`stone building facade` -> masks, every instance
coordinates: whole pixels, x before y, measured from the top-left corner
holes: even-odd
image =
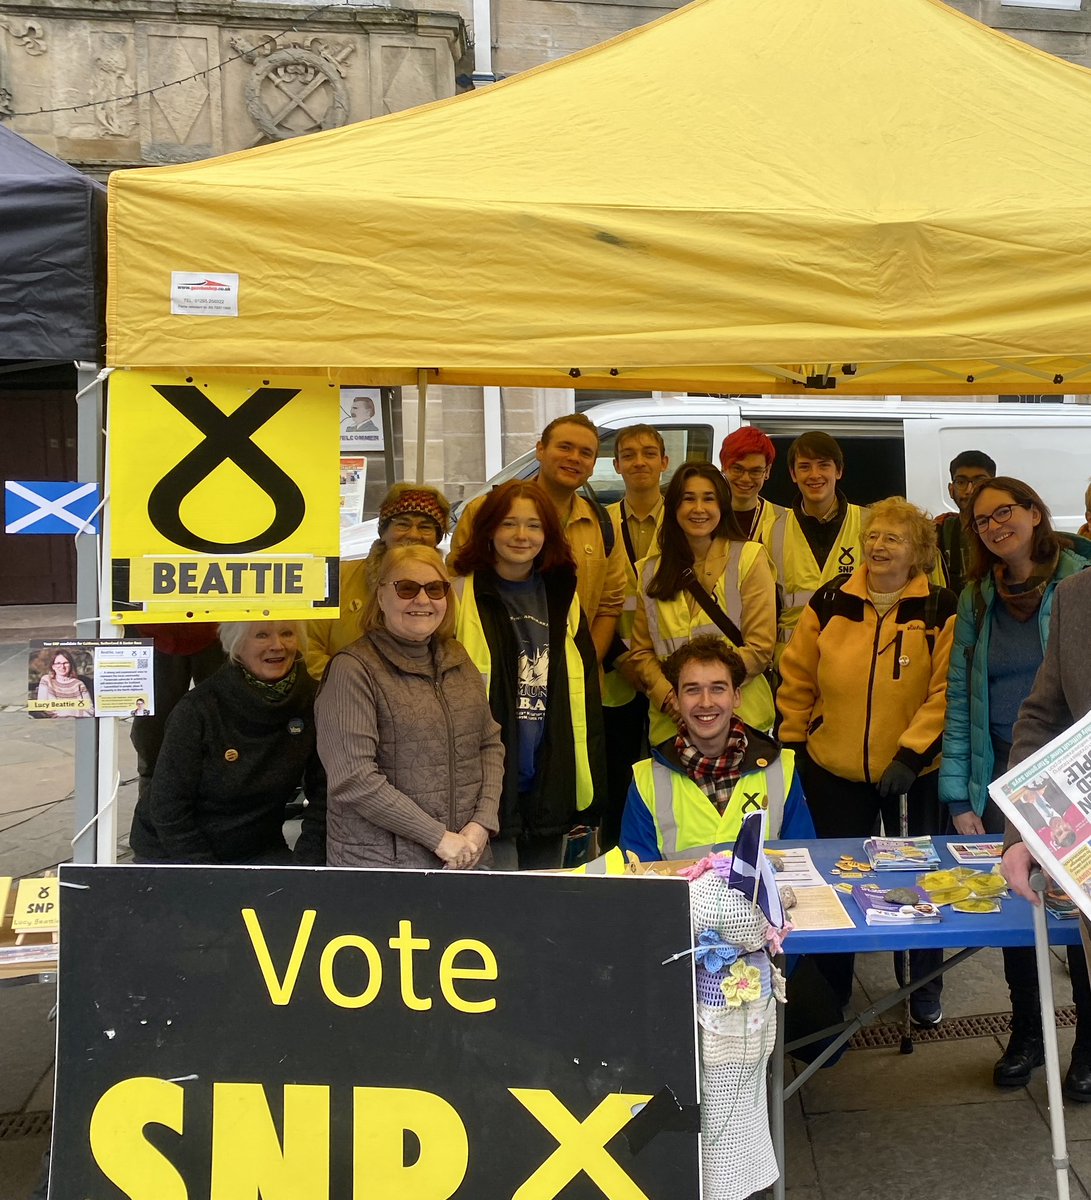
[[[113,169],[199,159],[402,110],[563,57],[663,15],[677,6],[644,0],[402,0],[397,6],[257,0],[0,0],[0,119],[40,147],[102,179]],[[572,390],[508,389],[491,405],[479,388],[435,390],[429,420],[426,474],[456,498],[475,489],[497,467],[530,447],[544,424],[578,400]],[[1091,66],[1091,0],[947,0],[957,10],[1075,63]],[[501,422],[500,453],[485,461],[485,422]],[[416,438],[416,406],[410,388],[405,394],[404,437]]]

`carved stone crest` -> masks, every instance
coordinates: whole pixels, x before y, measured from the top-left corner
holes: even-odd
[[[344,79],[344,64],[354,51],[353,43],[329,43],[317,37],[279,45],[270,38],[257,47],[237,38],[230,43],[253,68],[245,93],[248,112],[263,134],[274,140],[283,140],[307,133],[344,125],[348,118],[348,94]]]

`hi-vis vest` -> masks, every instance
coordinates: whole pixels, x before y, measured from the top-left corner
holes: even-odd
[[[622,501],[605,506],[615,530],[615,546],[620,546],[624,559],[626,582],[625,597],[616,632],[627,649],[631,649],[631,640],[639,589],[639,583],[635,563],[630,560],[622,529]],[[603,705],[607,707],[619,707],[635,699],[636,690],[616,669],[605,673],[602,695]],[[656,520],[656,529],[661,528],[663,509],[661,505]]]
[[[568,613],[564,648],[567,671],[576,778],[576,808],[582,811],[593,801],[593,786],[587,748],[586,696],[583,661],[575,641],[581,615],[578,596],[574,595]],[[490,690],[492,670],[492,655],[484,634],[474,590],[474,577],[471,575],[460,581],[462,589],[456,625],[456,638],[463,646],[482,676],[487,694]],[[509,748],[508,753],[517,752],[517,748]]]
[[[712,635],[727,641],[722,631],[699,606],[691,613],[688,591],[683,590],[670,599],[654,599],[648,596],[646,590],[659,564],[658,554],[641,561],[641,600],[646,608],[649,632],[657,657],[662,661],[681,646],[702,635]],[[766,552],[760,542],[731,541],[725,570],[712,591],[712,597],[735,625],[742,631],[743,619],[740,581],[747,576],[757,558]],[[743,683],[741,703],[735,714],[744,722],[763,732],[771,731],[775,715],[772,694],[766,677],[759,675]],[[672,719],[653,705],[650,715],[650,744],[655,745],[678,732]]]
[[[786,509],[759,496],[757,504],[759,510],[750,535],[750,540],[761,542],[768,547],[774,525],[786,513]]]
[[[783,590],[783,602],[778,631],[778,655],[796,627],[803,609],[819,586],[840,575],[850,575],[862,561],[861,536],[862,508],[847,503],[843,524],[825,563],[819,567],[793,509],[784,509],[763,541],[773,561],[778,582]]]
[[[794,752],[783,750],[769,767],[742,775],[735,785],[728,805],[722,816],[705,793],[688,775],[676,771],[654,759],[646,759],[634,765],[634,783],[653,819],[659,849],[664,859],[698,858],[710,852],[714,845],[735,841],[744,818],[752,812],[763,810],[768,812],[767,835],[771,840],[780,836],[786,798],[795,775]]]

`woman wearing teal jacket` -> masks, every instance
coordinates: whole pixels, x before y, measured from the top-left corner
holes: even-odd
[[[1045,654],[1054,589],[1059,581],[1091,565],[1091,541],[1053,531],[1048,508],[1030,486],[1009,477],[999,477],[979,483],[971,504],[969,536],[973,555],[968,584],[960,594],[948,680],[947,709],[939,783],[940,800],[947,804],[956,832],[969,836],[1002,833],[1005,819],[988,794],[988,784],[1007,770],[1014,722]],[[1044,1061],[1039,997],[1033,949],[1005,948],[1003,954],[1012,1007],[1011,1037],[1004,1055],[994,1066],[994,1083],[1004,1088],[1028,1083],[1032,1069]],[[1078,1021],[1072,1062],[1065,1080],[1065,1096],[1072,1100],[1091,1101],[1091,989],[1082,948],[1069,947],[1069,962]]]

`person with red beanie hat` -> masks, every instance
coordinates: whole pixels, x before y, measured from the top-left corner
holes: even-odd
[[[720,464],[731,491],[733,516],[741,531],[750,540],[763,540],[771,531],[773,525],[784,509],[761,497],[760,492],[770,473],[776,454],[774,444],[766,434],[755,426],[743,426],[725,438],[720,451]]]

